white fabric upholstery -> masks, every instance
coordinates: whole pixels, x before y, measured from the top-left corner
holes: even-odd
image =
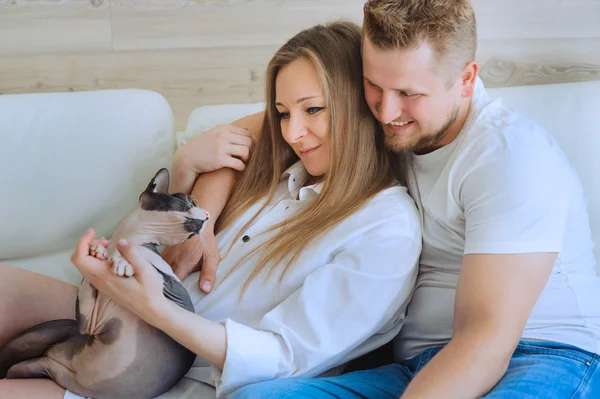
[[[68,261],[77,240],[89,227],[93,227],[99,236],[110,236],[124,217],[137,205],[138,197],[159,168],[170,166],[176,144],[172,112],[166,100],[155,92],[133,89],[64,93],[8,95],[0,96],[0,198],[0,261],[37,271],[75,284],[79,283],[79,274]]]

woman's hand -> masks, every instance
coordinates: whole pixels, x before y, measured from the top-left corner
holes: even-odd
[[[214,285],[216,270],[219,260],[219,249],[215,239],[214,230],[211,223],[207,223],[202,233],[202,236],[196,236],[183,242],[184,243],[164,248],[162,253],[162,257],[172,268],[177,277],[182,280],[190,274],[200,270],[200,262],[202,259],[202,265],[199,283],[199,289],[205,293],[209,293]]]
[[[163,293],[163,279],[153,266],[142,257],[138,248],[123,240],[119,241],[117,249],[126,260],[130,263],[134,270],[134,277],[121,277],[114,274],[108,261],[98,259],[90,254],[90,246],[94,244],[95,231],[91,229],[79,239],[75,251],[71,257],[71,261],[88,281],[103,294],[108,296],[118,304],[124,307],[150,324],[155,324],[168,308],[168,303]],[[104,245],[105,240],[98,240]]]

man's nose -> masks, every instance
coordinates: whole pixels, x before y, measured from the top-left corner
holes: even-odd
[[[381,99],[378,110],[378,116],[381,123],[387,124],[393,121],[399,117],[402,113],[402,108],[400,100],[394,94],[390,93],[384,93]]]

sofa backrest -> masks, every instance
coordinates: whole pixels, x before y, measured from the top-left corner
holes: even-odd
[[[0,95],[0,260],[28,257],[50,253],[74,247],[77,240],[89,227],[93,227],[99,236],[110,237],[120,222],[138,204],[138,197],[159,168],[170,167],[175,147],[175,136],[172,112],[166,100],[156,92],[129,89],[63,93]]]

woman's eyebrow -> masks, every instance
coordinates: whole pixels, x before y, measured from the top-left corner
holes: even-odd
[[[307,100],[319,97],[323,97],[321,96],[309,96],[307,97],[303,97],[297,100],[296,103],[297,104],[298,104]],[[283,106],[283,104],[279,102],[276,102],[275,105]]]

